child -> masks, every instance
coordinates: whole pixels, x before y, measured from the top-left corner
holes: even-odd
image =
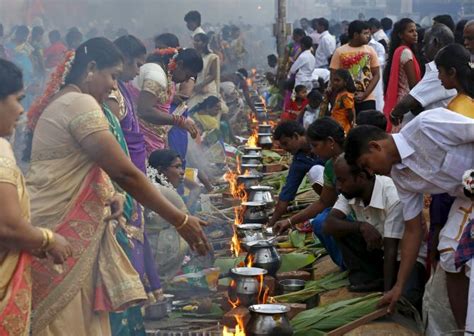
[[[349,71],[345,69],[337,69],[334,73],[331,79],[331,89],[336,97],[331,110],[331,117],[339,123],[343,128],[346,134],[347,134],[352,127],[355,120],[354,98],[355,86],[351,75]]]
[[[298,119],[299,114],[303,112],[308,103],[307,94],[307,88],[303,85],[297,85],[294,90],[295,94],[295,98],[291,100],[285,109],[281,116],[281,121],[288,120],[294,121]]]
[[[308,104],[305,109],[304,113],[300,113],[298,120],[301,124],[302,123],[304,128],[307,129],[310,124],[320,117],[320,106],[322,102],[323,98],[321,94],[317,89],[313,89],[307,96]]]

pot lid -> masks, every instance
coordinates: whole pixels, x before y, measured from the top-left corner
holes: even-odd
[[[261,136],[271,136],[274,134],[270,133],[258,133],[259,138]]]
[[[261,202],[255,201],[253,202],[242,202],[241,204],[242,206],[251,207],[263,207],[267,204],[265,202]]]
[[[290,308],[283,305],[277,304],[259,304],[257,305],[253,305],[249,307],[250,311],[262,314],[281,314],[286,313],[290,311]]]
[[[261,224],[239,224],[235,226],[237,229],[246,230],[261,230],[263,229],[263,225]]]
[[[270,186],[256,185],[258,186],[252,186],[251,185],[250,190],[255,191],[270,191],[274,190],[274,188]]]
[[[256,151],[260,151],[263,149],[260,147],[254,147],[247,146],[243,147],[244,149],[245,150],[250,150],[248,151],[252,150]]]
[[[243,155],[242,158],[243,159],[260,159],[263,157],[259,154],[245,154],[247,155]]]
[[[263,167],[263,164],[257,163],[259,164],[252,163],[248,164],[250,163],[243,163],[242,162],[241,167],[252,168],[256,168]]]
[[[260,175],[238,175],[237,179],[259,179],[263,177]]]
[[[241,276],[257,276],[264,275],[268,273],[267,270],[261,268],[251,267],[237,267],[231,269],[231,273]]]

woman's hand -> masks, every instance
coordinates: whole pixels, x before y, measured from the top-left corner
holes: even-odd
[[[187,117],[184,123],[184,127],[183,128],[187,130],[190,134],[193,139],[194,139],[199,135],[199,131],[196,125],[192,119],[188,118]]]
[[[207,223],[194,216],[189,216],[188,222],[185,226],[178,230],[178,232],[183,239],[185,239],[193,251],[195,251],[200,255],[205,256],[211,251],[211,247],[209,243],[207,238],[204,233],[201,226],[206,226]]]
[[[46,254],[52,257],[55,264],[63,264],[67,259],[73,255],[72,245],[62,236],[54,232],[54,238],[47,251]]]
[[[399,126],[403,120],[403,115],[399,115],[395,113],[393,110],[390,114],[390,120],[393,126]]]
[[[122,195],[117,193],[106,202],[106,206],[110,206],[111,210],[111,214],[103,220],[107,221],[114,220],[119,220],[119,219],[123,214],[124,209],[125,197]]]

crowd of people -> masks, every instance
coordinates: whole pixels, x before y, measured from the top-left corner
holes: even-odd
[[[427,335],[441,335],[453,330],[473,330],[474,302],[474,288],[472,274],[473,223],[474,129],[474,21],[461,20],[457,26],[449,15],[440,15],[434,18],[432,26],[424,29],[408,18],[403,18],[393,24],[389,18],[349,21],[337,38],[329,33],[330,28],[327,19],[301,20],[301,28],[294,29],[291,41],[277,71],[267,74],[275,96],[270,101],[284,111],[273,135],[281,147],[294,156],[287,179],[269,223],[280,234],[291,228],[310,230],[325,247],[335,264],[349,271],[350,290],[356,292],[386,291],[382,302],[392,311],[402,295],[423,315]],[[320,198],[304,210],[282,219],[306,175]]]
[[[66,329],[70,335],[145,335],[141,306],[163,299],[162,282],[176,275],[184,259],[208,255],[211,249],[203,221],[193,215],[199,193],[214,190],[210,164],[219,156],[225,165],[225,144],[235,143],[241,120],[257,110],[251,97],[250,74],[245,68],[248,52],[239,27],[227,25],[219,33],[205,32],[199,11],[191,11],[183,18],[190,38],[183,43],[172,33],[157,34],[151,46],[126,32],[113,39],[84,35],[73,27],[63,37],[58,29],[48,32],[50,46],[42,47],[43,27],[17,26],[10,37],[1,41],[0,56],[0,335],[62,335]],[[348,271],[351,292],[386,291],[381,303],[392,312],[402,295],[424,315],[428,335],[439,335],[457,329],[474,331],[473,236],[474,226],[474,21],[461,21],[457,26],[449,15],[435,16],[433,26],[423,29],[407,17],[392,24],[390,19],[344,22],[332,27],[327,19],[300,20],[301,28],[295,28],[284,55],[269,55],[264,96],[268,107],[282,113],[272,135],[279,146],[293,156],[288,175],[269,223],[277,234],[292,229],[312,230],[337,266]],[[302,211],[283,219],[306,175],[319,199]]]

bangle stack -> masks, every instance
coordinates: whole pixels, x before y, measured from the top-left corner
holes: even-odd
[[[41,249],[43,251],[48,251],[51,245],[54,241],[54,234],[51,230],[43,228],[40,228],[41,232],[42,232],[43,238]]]
[[[187,215],[185,215],[185,217],[182,223],[178,226],[176,228],[177,231],[181,229],[187,225],[189,220],[189,216]]]
[[[173,125],[175,125],[181,128],[183,128],[186,120],[186,118],[182,116],[176,116],[174,115],[172,116],[173,120]]]

